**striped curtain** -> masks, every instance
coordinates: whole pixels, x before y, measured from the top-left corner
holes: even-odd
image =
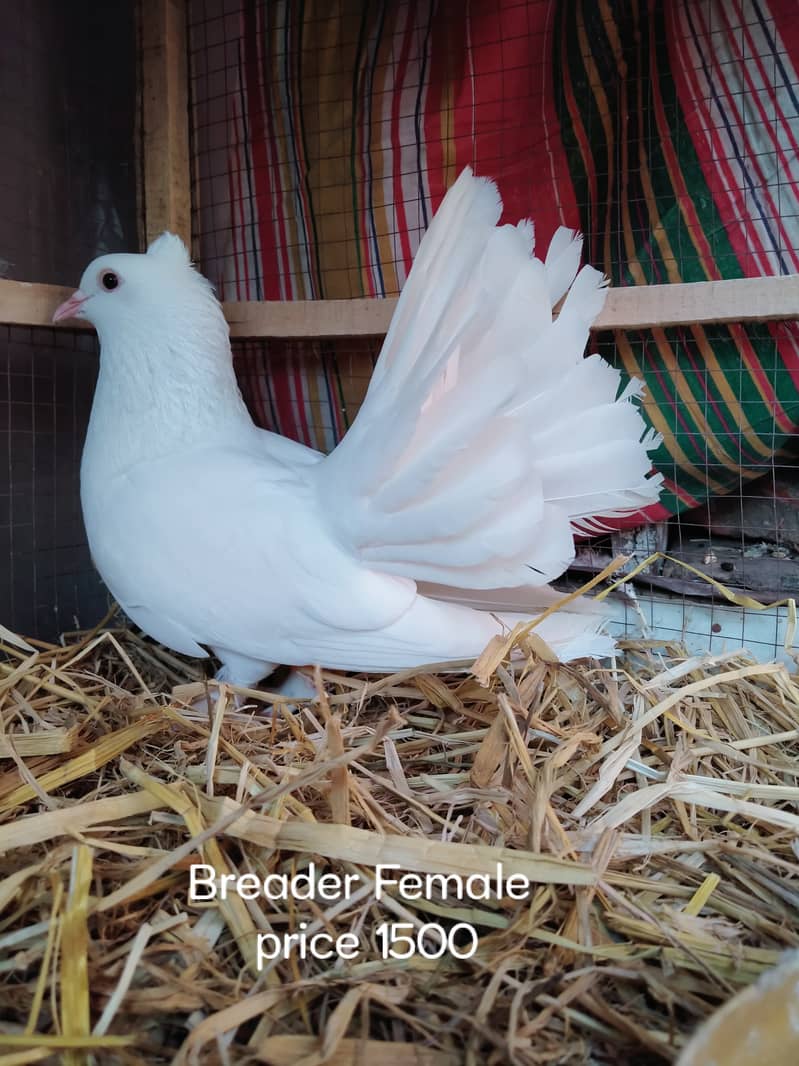
[[[388,295],[400,291],[424,230],[448,187],[466,163],[498,180],[508,221],[532,214],[540,248],[561,223],[584,229],[587,257],[621,286],[799,272],[799,28],[795,0],[324,0],[193,0],[190,5],[196,225],[203,268],[227,299],[298,299]],[[786,452],[799,419],[799,334],[793,325],[648,330],[599,338],[604,355],[648,382],[647,417],[665,437],[655,461],[667,478],[667,492],[648,517],[664,518],[757,478]],[[268,343],[236,346],[243,391],[260,423],[321,448],[332,448],[358,407],[379,345],[369,342]]]

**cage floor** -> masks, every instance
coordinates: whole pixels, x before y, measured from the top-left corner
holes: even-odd
[[[0,672],[0,953],[1,1048],[18,1063],[91,1053],[102,1063],[414,1063],[571,1064],[674,1061],[698,1023],[797,945],[799,685],[783,664],[761,664],[741,652],[693,657],[678,645],[634,640],[614,667],[560,666],[529,658],[512,669],[490,647],[467,677],[420,672],[370,679],[324,674],[324,698],[293,713],[279,702],[271,718],[199,679],[196,667],[125,629],[79,635],[62,647],[39,645],[33,652],[7,644]],[[190,865],[201,861],[222,875],[319,873],[356,878],[339,897],[190,901]],[[437,888],[417,899],[390,888],[376,899],[377,866],[394,864],[417,875],[496,875],[499,863],[529,886],[528,897],[452,898]],[[260,956],[260,936],[299,933],[354,934],[359,950],[352,960]],[[387,923],[460,929],[443,957],[385,958],[380,929]]]
[[[633,602],[606,600],[612,620],[608,628],[614,636],[631,639],[638,637],[681,644],[694,655],[723,653],[741,648],[760,662],[780,661],[795,670],[795,649],[786,650],[785,643],[790,624],[790,613],[787,607],[764,607],[761,611],[729,604],[707,603],[689,600],[681,596],[639,594]]]

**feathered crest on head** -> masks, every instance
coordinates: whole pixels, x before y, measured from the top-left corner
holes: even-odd
[[[191,266],[191,256],[186,246],[180,237],[170,232],[166,231],[151,242],[147,249],[146,254],[170,263],[176,267],[183,266]]]
[[[146,255],[166,265],[177,273],[182,280],[193,286],[196,284],[198,291],[214,293],[214,288],[211,282],[207,279],[197,270],[192,262],[190,252],[181,238],[175,234],[166,231],[151,242],[147,249]]]

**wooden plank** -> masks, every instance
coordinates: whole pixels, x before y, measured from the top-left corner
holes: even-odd
[[[605,307],[594,326],[594,330],[628,330],[686,324],[739,323],[794,319],[799,318],[799,274],[787,276],[631,287],[610,289]]]
[[[53,314],[57,307],[74,292],[74,288],[43,284],[0,279],[0,324],[27,326],[50,326]],[[92,328],[89,323],[70,319],[69,328],[81,329]]]
[[[799,275],[781,277],[610,289],[606,306],[594,326],[595,330],[621,329],[630,330],[678,324],[768,321],[799,319]],[[385,333],[397,302],[395,298],[367,299],[328,301],[229,302],[224,305],[232,337],[237,338],[305,338],[361,336],[378,336]],[[0,323],[39,326],[49,325],[54,308],[71,294],[72,289],[0,279]],[[81,328],[81,324],[70,322],[68,328]]]
[[[350,300],[230,302],[223,304],[232,337],[279,337],[286,338],[364,336],[382,335],[386,333],[397,302],[396,298],[377,299],[359,298]]]
[[[178,234],[191,248],[191,203],[189,137],[187,34],[187,16],[185,0],[140,0],[140,41],[142,56],[141,83],[142,111],[142,141],[144,184],[144,230],[148,243],[165,230]]]
[[[610,289],[605,307],[594,325],[594,330],[632,330],[681,324],[767,321],[799,318],[799,275],[780,277],[632,287]],[[233,337],[323,337],[380,335],[385,333],[397,302],[395,298],[333,301],[256,302],[226,303],[225,310]]]

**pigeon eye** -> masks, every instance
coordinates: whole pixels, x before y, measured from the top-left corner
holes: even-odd
[[[109,291],[109,292],[115,290],[120,285],[120,278],[114,271],[103,271],[100,277],[100,282],[104,290]]]

